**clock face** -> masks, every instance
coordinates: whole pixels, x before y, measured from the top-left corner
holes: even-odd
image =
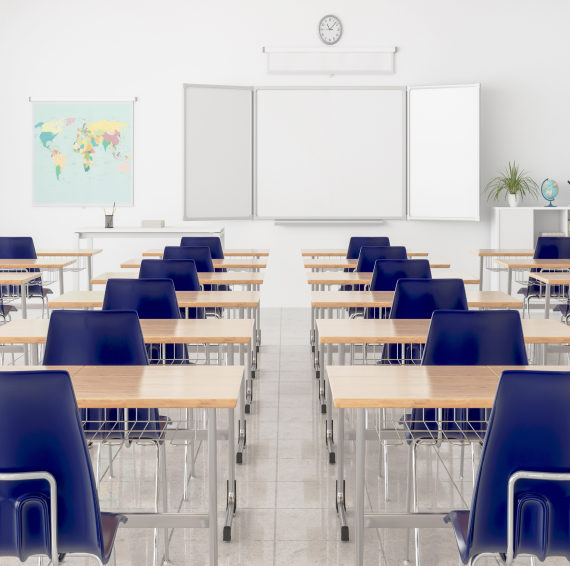
[[[321,19],[319,26],[319,35],[321,39],[325,44],[332,45],[339,41],[342,34],[342,25],[339,19],[335,16],[331,15],[327,15]]]

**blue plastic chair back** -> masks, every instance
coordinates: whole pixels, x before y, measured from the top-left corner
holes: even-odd
[[[429,261],[425,259],[412,259],[390,260],[376,260],[370,287],[370,291],[395,291],[396,285],[399,279],[416,278],[431,279],[431,271]]]
[[[224,259],[223,248],[219,237],[197,237],[182,237],[180,245],[182,247],[207,247],[209,248],[212,259]]]
[[[0,237],[0,259],[37,259],[34,243],[32,237]],[[41,284],[33,285],[31,283],[27,285],[28,291],[30,295],[43,295],[43,287]],[[41,270],[34,268],[28,268],[27,272],[38,272]]]
[[[209,248],[204,246],[200,247],[167,246],[164,250],[163,260],[193,260],[196,265],[196,270],[199,272],[214,272],[214,267]]]
[[[388,237],[351,237],[348,248],[347,252],[346,259],[358,259],[360,252],[361,247],[385,247],[390,246],[390,242]]]
[[[446,518],[454,528],[462,561],[467,564],[469,558],[482,553],[507,553],[507,536],[508,480],[517,471],[570,474],[570,448],[567,441],[567,432],[570,428],[570,372],[530,371],[504,371],[499,382],[483,448],[470,511],[453,511]],[[551,556],[561,556],[570,559],[570,546],[567,541],[570,530],[570,482],[524,479],[516,482],[514,496],[514,554],[532,554],[542,561]]]
[[[134,310],[138,313],[139,319],[180,319],[180,312],[173,282],[171,279],[109,279],[107,283],[102,307],[102,311],[125,310]],[[187,363],[189,358],[186,344],[166,344],[163,353],[168,363]],[[150,362],[157,364],[161,362],[160,346],[152,347],[148,345],[146,346]]]
[[[162,279],[164,278],[173,280],[175,291],[199,291],[201,289],[195,263],[193,260],[177,260],[143,259],[139,273],[139,279]],[[206,316],[203,308],[192,309],[188,309],[190,319],[202,319]]]
[[[54,477],[57,485],[57,499],[58,553],[87,553],[97,556],[105,565],[110,555],[116,530],[122,516],[108,513],[101,514],[95,481],[69,374],[64,371],[0,372],[0,429],[4,432],[0,437],[0,473],[48,472]],[[48,481],[43,480],[0,481],[0,556],[14,556],[23,561],[36,554],[51,555],[50,524],[50,493]]]
[[[570,259],[570,237],[538,237],[536,248],[535,247],[534,259]]]
[[[373,272],[374,270],[375,261],[381,259],[407,259],[406,247],[401,246],[386,246],[382,247],[363,247],[361,248],[356,269],[356,272]]]

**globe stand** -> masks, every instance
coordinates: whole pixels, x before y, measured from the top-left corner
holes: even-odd
[[[545,208],[548,207],[557,207],[557,206],[552,204],[552,201],[549,201],[549,205],[546,205]]]

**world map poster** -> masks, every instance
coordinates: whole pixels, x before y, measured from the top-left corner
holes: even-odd
[[[40,206],[90,206],[133,205],[133,102],[33,102],[33,204]]]

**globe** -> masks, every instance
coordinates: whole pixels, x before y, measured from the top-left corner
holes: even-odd
[[[559,188],[556,182],[552,180],[546,179],[541,186],[541,190],[543,197],[550,203],[545,207],[556,207],[551,203],[555,199],[559,192]]]

